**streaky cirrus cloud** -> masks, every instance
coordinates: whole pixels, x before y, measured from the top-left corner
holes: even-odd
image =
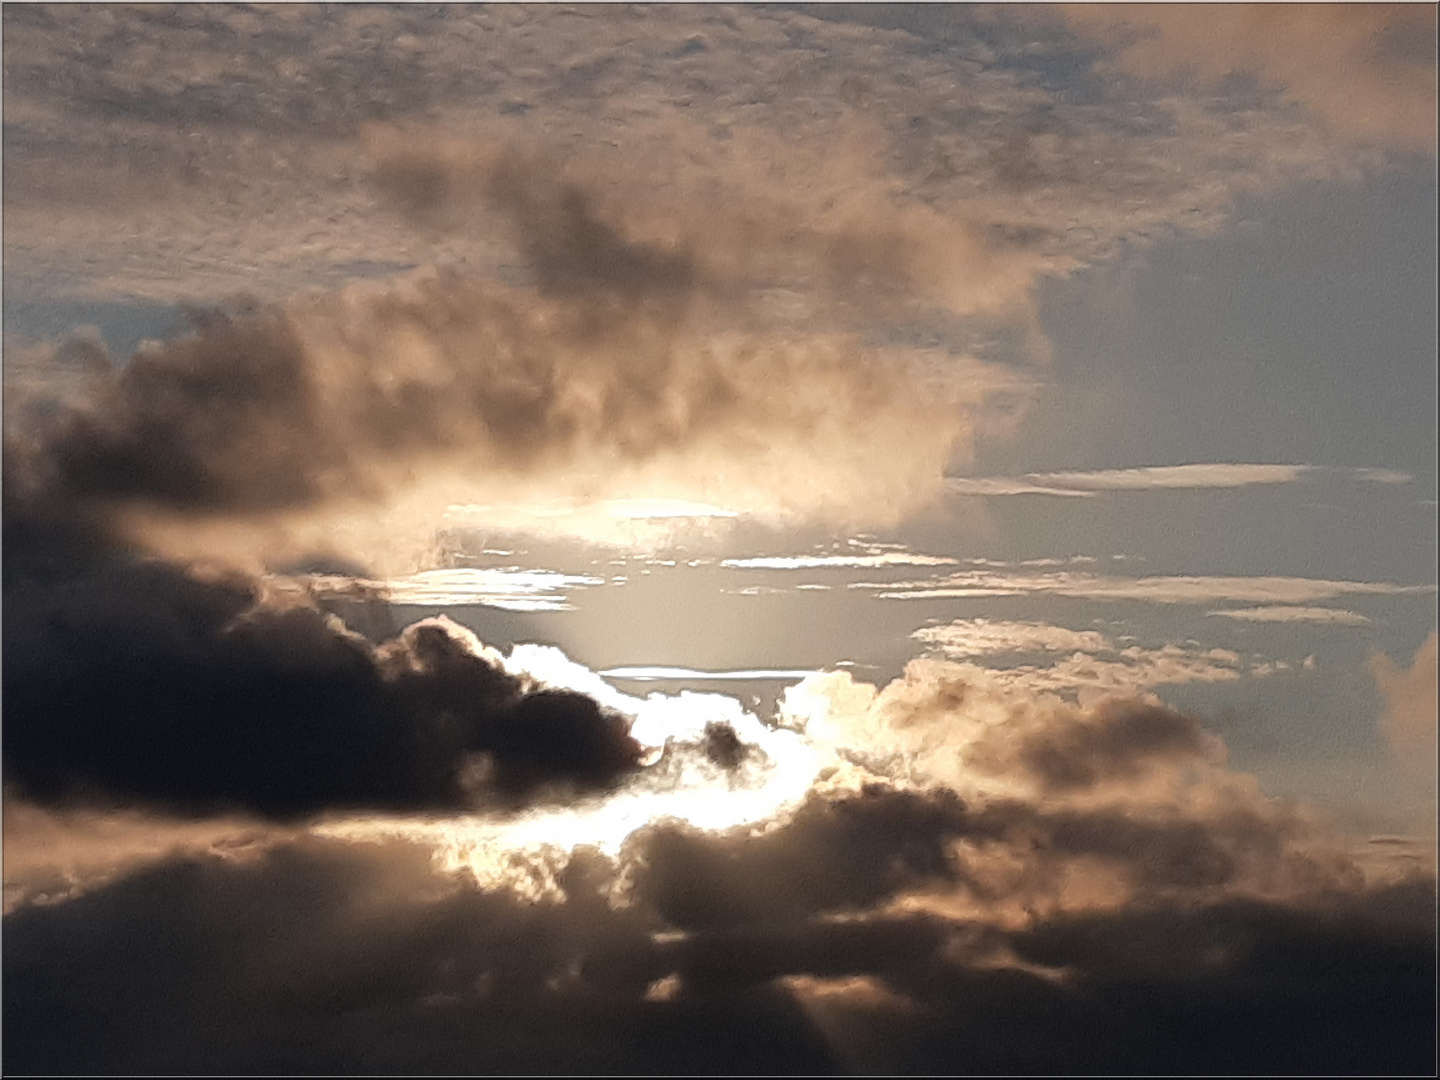
[[[727,681],[732,680],[745,681],[769,679],[782,680],[799,680],[817,673],[812,669],[747,669],[703,670],[669,666],[623,666],[603,670],[599,673],[606,678],[642,681]]]
[[[1232,650],[1168,643],[1156,647],[1120,646],[1099,631],[1078,631],[1048,623],[973,619],[917,628],[911,635],[938,654],[959,661],[979,661],[985,665],[991,678],[1004,685],[1094,700],[1098,696],[1136,696],[1157,686],[1199,682],[1229,682],[1243,678],[1269,675],[1293,668],[1287,660],[1269,661],[1256,656],[1246,660]],[[1014,662],[1019,656],[1060,653],[1042,664]]]
[[[493,568],[448,568],[420,571],[412,575],[379,581],[330,575],[313,575],[303,580],[303,585],[317,596],[353,597],[369,602],[445,607],[477,604],[508,611],[564,611],[572,608],[568,600],[570,591],[604,584],[604,579],[586,575],[566,574],[551,570],[513,567]]]
[[[1098,600],[1128,600],[1167,604],[1204,604],[1221,600],[1294,605],[1346,595],[1411,596],[1433,594],[1437,586],[1333,580],[1282,576],[1161,576],[1134,578],[1095,575],[1081,572],[1026,573],[998,570],[976,570],[947,574],[928,579],[893,582],[854,582],[849,588],[880,590],[880,597],[890,599],[936,599],[954,596],[1047,594]]]
[[[921,566],[952,565],[959,561],[953,558],[900,551],[886,551],[878,553],[853,553],[818,555],[774,556],[762,556],[726,559],[721,562],[722,566],[735,569],[780,569],[872,568],[894,566]]]
[[[951,477],[947,483],[952,494],[972,496],[997,496],[1039,494],[1066,497],[1089,497],[1101,492],[1238,488],[1251,486],[1290,483],[1315,474],[1342,473],[1362,481],[1396,485],[1412,482],[1411,474],[1391,469],[1327,469],[1314,465],[1198,463],[1193,464],[1079,472],[1034,473],[1016,477]]]
[[[1355,612],[1337,608],[1284,605],[1268,605],[1249,608],[1216,610],[1205,613],[1209,615],[1254,622],[1301,622],[1330,625],[1351,626],[1365,626],[1371,624],[1371,620],[1365,616]]]
[[[1377,468],[1359,468],[1351,471],[1357,479],[1367,482],[1395,485],[1405,484],[1413,482],[1414,478],[1412,474],[1398,470]]]
[[[1104,651],[1113,647],[1110,639],[1096,630],[1078,631],[1048,623],[991,620],[983,619],[957,620],[948,624],[924,627],[911,634],[914,638],[941,649],[953,658],[979,657],[996,654],[1041,652]]]

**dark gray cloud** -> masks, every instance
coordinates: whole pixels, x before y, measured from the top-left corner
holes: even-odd
[[[561,894],[537,904],[431,875],[423,848],[303,842],[252,859],[190,859],[162,865],[65,904],[22,908],[4,921],[6,1068],[15,1072],[394,1072],[957,1073],[1431,1071],[1435,976],[1432,884],[1414,883],[1301,906],[1255,901],[1124,907],[1093,914],[1040,916],[1020,931],[989,922],[900,913],[836,920],[802,898],[773,919],[677,930],[647,886],[639,886],[624,908],[606,904],[604,865],[578,857],[560,877]],[[741,890],[770,857],[741,842],[705,882],[710,891]]]
[[[525,802],[549,794],[606,788],[635,768],[641,749],[628,735],[629,721],[582,694],[542,687],[502,670],[498,655],[482,656],[462,630],[440,620],[417,624],[377,649],[314,607],[266,605],[257,584],[239,573],[206,582],[167,564],[106,551],[58,580],[39,580],[7,543],[4,764],[6,779],[31,798],[57,803],[138,799],[198,813],[241,812],[290,819],[341,809],[433,810]]]
[[[1146,772],[1156,761],[1199,759],[1214,743],[1195,718],[1157,704],[1123,700],[1103,702],[1091,715],[1075,718],[1073,723],[1048,727],[1028,733],[1014,750],[1019,766],[1037,778],[1045,789],[1060,791],[1091,787],[1099,783],[1132,780]]]
[[[953,792],[911,793],[876,785],[857,796],[830,800],[814,796],[784,828],[747,839],[662,826],[636,840],[645,852],[636,872],[636,886],[670,924],[690,930],[773,925],[828,912],[864,911],[893,896],[928,883],[955,881],[961,872],[945,842],[968,829],[963,805]]]

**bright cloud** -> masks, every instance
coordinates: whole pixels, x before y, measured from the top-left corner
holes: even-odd
[[[606,678],[640,681],[704,681],[799,680],[816,673],[813,669],[758,669],[702,670],[679,667],[655,666],[624,666],[604,670],[599,673]]]
[[[959,561],[953,558],[898,551],[888,551],[877,554],[847,554],[757,557],[728,559],[722,561],[721,566],[737,569],[773,569],[777,570],[843,568],[874,568],[892,566],[925,566],[952,565]]]
[[[306,580],[318,595],[359,596],[383,599],[391,603],[421,606],[483,605],[513,611],[561,611],[571,609],[566,597],[570,591],[604,584],[604,579],[581,575],[567,575],[551,570],[510,568],[459,568],[422,571],[408,576],[378,581],[317,576]]]

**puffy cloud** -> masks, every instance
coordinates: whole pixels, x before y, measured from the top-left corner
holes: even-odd
[[[445,1071],[456,1068],[652,1071],[834,1069],[838,1061],[923,1071],[1031,1066],[1016,1045],[1064,1045],[1068,1061],[1166,1071],[1192,1059],[1192,1047],[1143,1049],[1154,1002],[1238,1001],[1272,1033],[1260,1058],[1247,1036],[1219,1043],[1208,1019],[1193,1032],[1218,1066],[1262,1059],[1284,1072],[1331,1038],[1338,1012],[1371,1009],[1382,984],[1398,1037],[1348,1031],[1340,1060],[1407,1067],[1434,1051],[1409,1031],[1433,1006],[1433,879],[1389,870],[1374,880],[1298,808],[1265,800],[1252,780],[1225,769],[1222,745],[1193,718],[1149,699],[1068,702],[961,663],[913,661],[903,678],[878,690],[837,672],[813,676],[784,695],[779,731],[712,719],[690,733],[720,779],[707,790],[720,819],[629,818],[619,844],[601,843],[604,805],[626,806],[629,788],[491,823],[508,842],[483,857],[543,870],[538,890],[488,868],[464,837],[480,820],[430,812],[423,818],[336,817],[308,834],[216,819],[195,823],[39,811],[21,802],[7,807],[7,883],[16,901],[5,922],[7,1056],[12,1067],[45,1071]],[[580,698],[586,673],[534,646],[503,663],[432,621],[369,653],[332,626],[325,640],[305,606],[277,659],[252,660],[285,621],[273,613],[230,615],[242,642],[226,646],[273,689],[285,674],[350,648],[389,678],[412,677],[386,701],[388,715],[415,698],[454,717],[519,681],[509,670],[527,667]],[[780,751],[780,737],[810,746],[794,802],[729,829],[753,755]],[[223,588],[194,582],[188,603],[155,604],[164,575],[136,584],[199,661]],[[7,669],[6,769],[16,766],[15,729],[34,730]],[[954,1019],[995,1003],[1008,1002],[982,1036]],[[366,738],[365,712],[348,703],[345,742]],[[76,640],[77,613],[52,611],[48,621]],[[39,844],[60,835],[69,851],[39,855]],[[1342,943],[1365,942],[1366,964]],[[671,767],[701,764],[670,754]]]
[[[1030,47],[1003,31],[944,56],[911,34],[763,9],[411,9],[343,7],[276,11],[7,8],[7,275],[25,288],[88,296],[224,295],[244,279],[263,299],[227,316],[197,314],[193,332],[119,363],[75,345],[62,366],[80,371],[6,432],[6,1066],[21,1072],[830,1072],[1255,1070],[1427,1071],[1433,1010],[1433,874],[1375,883],[1298,809],[1266,800],[1197,720],[1147,697],[1065,696],[973,666],[926,659],[882,689],[827,672],[792,686],[773,725],[716,696],[628,698],[553,650],[523,645],[504,658],[445,620],[427,620],[375,646],[281,581],[151,561],[133,547],[247,563],[320,551],[366,561],[348,575],[417,589],[410,541],[452,504],[645,499],[843,522],[901,514],[931,497],[998,395],[1024,402],[1030,383],[971,351],[872,346],[864,335],[962,321],[970,339],[1008,332],[1022,355],[1044,356],[1029,300],[1033,283],[1166,228],[1211,229],[1239,192],[1353,171],[1367,161],[1290,114],[1233,102],[1073,104],[994,62]],[[1411,587],[1282,579],[1120,579],[1024,571],[962,573],[894,588],[1303,603],[1317,590],[1415,592]],[[1106,662],[1149,679],[1239,670],[1236,656],[1133,649]],[[1137,685],[1073,655],[1054,666],[1065,685],[1132,691]],[[302,287],[468,260],[398,280],[297,297]],[[493,600],[559,581],[439,580]],[[864,567],[942,561],[866,548]],[[1029,648],[1064,637],[1029,625]]]
[[[3,809],[4,837],[4,910],[8,912],[25,904],[50,904],[67,900],[150,865],[174,858],[209,855],[225,858],[251,858],[275,844],[296,839],[296,831],[258,820],[230,818],[195,819],[166,817],[138,810],[45,809],[7,794]]]
[[[775,517],[812,517],[838,524],[889,523],[939,494],[943,469],[988,422],[989,401],[1025,393],[1006,368],[943,351],[867,345],[841,320],[809,325],[765,295],[844,299],[852,288],[830,267],[839,239],[808,246],[768,226],[745,226],[746,200],[709,200],[715,211],[698,219],[678,204],[671,215],[686,228],[644,220],[657,201],[635,184],[613,191],[590,165],[545,164],[520,151],[487,152],[478,160],[406,140],[382,155],[387,186],[405,192],[458,189],[442,206],[470,218],[477,206],[509,231],[529,284],[439,270],[227,314],[195,313],[191,335],[145,348],[126,364],[109,366],[85,400],[60,404],[10,436],[13,479],[43,497],[99,505],[133,535],[173,555],[231,554],[288,536],[290,557],[330,541],[393,569],[411,569],[435,522],[449,506],[511,501],[669,499]],[[956,272],[880,270],[896,294],[881,305],[898,311],[939,280],[956,310],[1015,306],[982,295],[998,279],[987,254],[948,242],[937,224],[915,229],[958,261]],[[773,250],[796,265],[760,289],[753,269],[730,265],[722,239],[772,233]],[[867,241],[845,256],[860,274],[876,269],[869,246],[918,252],[881,214],[867,225],[896,240]],[[755,255],[763,246],[747,239],[739,249]]]
[[[92,401],[44,418],[32,433],[8,433],[14,481],[40,498],[98,505],[161,548],[197,555],[226,547],[253,549],[279,527],[296,555],[330,539],[373,561],[409,569],[447,506],[510,494],[608,496],[648,490],[777,515],[796,514],[841,520],[889,520],[937,493],[944,464],[967,431],[963,400],[986,392],[960,372],[942,394],[907,375],[907,357],[864,349],[844,338],[799,340],[707,331],[632,310],[607,312],[441,277],[248,316],[206,318],[193,336],[144,352],[109,378]],[[412,551],[398,547],[408,532]]]
[[[1401,668],[1382,653],[1373,653],[1368,665],[1386,705],[1380,721],[1380,730],[1396,758],[1407,767],[1434,775],[1436,756],[1437,696],[1437,634],[1433,630],[1416,652],[1409,669]]]
[[[7,1057],[20,1071],[377,1072],[550,1069],[561,1072],[829,1071],[864,1060],[880,1071],[1010,1070],[1020,1066],[1166,1072],[1197,1060],[1227,1070],[1257,1061],[1278,1072],[1318,1064],[1319,1055],[1361,1069],[1422,1071],[1434,1048],[1423,1033],[1433,1011],[1433,887],[1419,880],[1304,901],[1204,896],[1237,870],[1208,831],[1146,826],[1132,820],[1017,814],[1007,807],[975,819],[953,799],[879,790],[811,808],[783,829],[758,837],[707,837],[664,829],[643,839],[650,857],[620,906],[605,900],[611,872],[591,858],[572,859],[554,896],[537,903],[433,873],[420,846],[298,841],[249,860],[197,858],[163,864],[61,905],[23,907],[5,919]],[[1152,869],[1153,901],[1032,913],[1019,922],[886,908],[887,897],[927,882],[980,895],[1000,878],[952,838],[969,833],[1006,850],[1075,853]],[[1144,1033],[1166,1017],[1174,1037],[1158,1044]]]
[[[1203,733],[1196,720],[1167,708],[1156,699],[1135,696],[1133,683],[1074,702],[1001,671],[936,659],[919,659],[909,662],[902,677],[880,690],[854,681],[847,671],[817,675],[784,693],[781,710],[805,719],[813,735],[870,755],[869,761],[885,761],[887,753],[901,757],[887,767],[909,777],[932,775],[969,797],[1010,797],[1021,790],[1046,795],[1118,785],[1127,801],[1144,802],[1142,777],[1199,768],[1216,759],[1220,744]]]

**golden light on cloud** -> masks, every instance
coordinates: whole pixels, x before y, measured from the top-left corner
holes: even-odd
[[[1433,629],[1415,654],[1408,668],[1397,665],[1383,653],[1374,653],[1370,659],[1369,668],[1376,681],[1385,706],[1379,727],[1394,757],[1408,770],[1435,777],[1437,730],[1437,657],[1440,653],[1440,638]]]
[[[1423,510],[1433,509],[1423,388],[1434,138],[1434,7],[889,5],[386,5],[5,5],[4,1065],[21,1075],[1090,1073],[1430,1074],[1435,846],[1412,838],[1413,808],[1433,810],[1434,725],[1436,652]]]
[[[549,646],[518,644],[504,662],[506,668],[549,687],[581,692],[630,718],[629,734],[645,748],[644,768],[616,791],[557,807],[541,806],[510,815],[486,813],[443,818],[364,817],[335,820],[316,826],[321,835],[356,840],[393,836],[433,845],[437,866],[450,873],[466,872],[485,885],[510,887],[537,898],[554,891],[554,875],[577,849],[590,849],[611,859],[618,858],[628,838],[644,827],[665,821],[711,832],[778,825],[801,802],[833,755],[796,730],[764,724],[731,696],[687,692],[633,697],[614,689],[596,673]]]

